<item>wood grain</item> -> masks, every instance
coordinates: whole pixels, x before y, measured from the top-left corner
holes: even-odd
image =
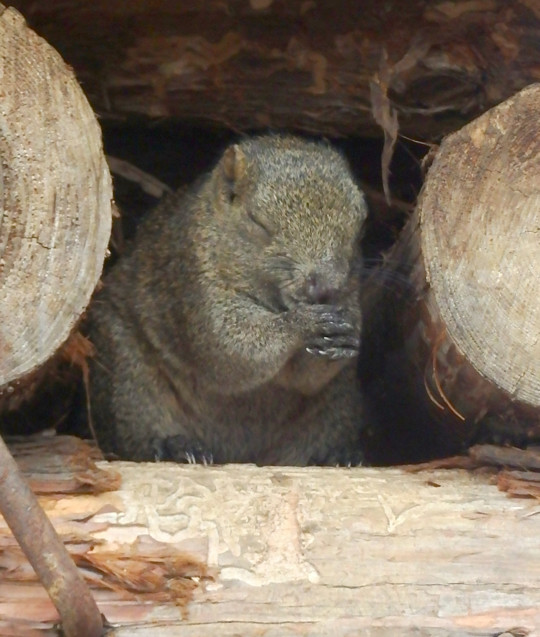
[[[113,468],[123,478],[120,490],[95,495],[43,496],[42,504],[73,552],[89,554],[99,564],[99,555],[123,555],[129,573],[129,545],[134,560],[146,550],[148,569],[158,549],[172,560],[181,553],[208,566],[207,576],[191,567],[196,586],[185,616],[170,597],[152,595],[150,589],[135,596],[98,586],[95,594],[101,609],[116,628],[115,635],[172,635],[313,636],[416,635],[455,637],[494,635],[520,625],[527,635],[540,635],[540,562],[538,501],[531,498],[513,499],[497,490],[491,473],[471,473],[461,470],[407,472],[401,469],[259,468],[250,465],[217,467],[114,463]],[[6,579],[6,570],[0,582],[0,626],[26,627],[45,635],[55,614],[36,583]]]
[[[243,130],[286,128],[328,135],[381,135],[372,114],[371,83],[382,83],[399,115],[400,131],[418,139],[438,139],[540,77],[540,12],[532,0],[462,0],[458,2],[396,1],[391,2],[344,0],[333,2],[326,0],[201,0],[124,3],[120,0],[41,2],[13,0],[35,29],[51,43],[75,69],[93,105],[102,117],[121,118],[134,114],[158,118],[169,117],[192,123]]]
[[[49,45],[28,28],[18,11],[0,6],[0,73],[2,94],[0,112],[0,181],[1,203],[0,248],[0,395],[9,396],[14,389],[13,383],[45,362],[66,339],[85,308],[100,276],[110,232],[112,190],[110,177],[102,150],[101,132],[94,115],[72,71]]]
[[[390,424],[382,440],[392,441],[394,424],[399,422],[402,430],[421,421],[424,431],[416,440],[434,434],[438,454],[452,453],[478,436],[502,443],[520,444],[540,438],[540,202],[540,85],[535,83],[444,139],[429,171],[415,211],[379,271],[375,272],[364,288],[366,325],[363,343],[363,378],[366,390]],[[387,407],[398,406],[389,415]]]

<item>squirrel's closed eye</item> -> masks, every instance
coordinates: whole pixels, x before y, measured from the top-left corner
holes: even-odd
[[[270,237],[274,234],[267,223],[266,223],[256,216],[250,211],[248,209],[247,215],[250,220],[260,228]]]

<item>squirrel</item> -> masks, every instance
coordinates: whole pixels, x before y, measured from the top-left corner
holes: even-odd
[[[278,134],[247,138],[227,148],[215,167],[188,189],[167,197],[142,223],[131,248],[108,273],[89,310],[89,334],[98,354],[90,363],[90,402],[93,425],[101,448],[124,459],[214,463],[249,462],[264,465],[331,465],[360,464],[362,457],[359,440],[364,417],[357,368],[361,324],[360,295],[361,255],[359,241],[368,209],[343,155],[326,143]]]

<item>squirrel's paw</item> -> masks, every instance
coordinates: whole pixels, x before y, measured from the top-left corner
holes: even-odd
[[[322,459],[313,457],[307,465],[319,465],[340,467],[344,467],[348,468],[362,466],[364,463],[364,455],[359,449],[348,449],[344,450],[341,450],[330,452]]]
[[[308,353],[317,356],[322,356],[332,360],[356,357],[358,353],[360,342],[358,330],[342,309],[321,305],[308,306],[311,314],[310,325],[312,329],[312,333],[306,341],[305,348]]]
[[[180,434],[172,436],[157,438],[153,440],[152,445],[155,461],[169,461],[181,463],[210,465],[213,464],[213,454],[202,446],[199,442],[191,440]]]
[[[348,467],[346,468],[356,467],[364,465],[364,454],[357,450],[355,451],[349,451],[342,454],[337,458],[336,466],[341,467]]]

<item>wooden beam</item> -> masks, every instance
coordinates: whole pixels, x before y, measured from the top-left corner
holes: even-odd
[[[61,3],[11,0],[39,33],[55,46],[76,71],[95,109],[104,117],[121,118],[131,114],[171,118],[240,130],[282,127],[329,135],[381,134],[372,116],[371,82],[382,83],[399,115],[401,132],[422,139],[439,138],[539,78],[540,63],[540,11],[531,0],[466,0],[434,3],[418,0],[388,2],[345,0],[284,0],[163,1],[141,0],[127,4],[121,0],[67,0]]]
[[[534,635],[540,625],[540,522],[537,499],[510,498],[493,484],[493,473],[458,470],[425,470],[413,473],[400,468],[258,468],[250,465],[215,467],[100,462],[100,470],[114,469],[122,477],[122,486],[113,492],[90,495],[43,495],[40,501],[92,583],[100,609],[117,628],[115,635],[175,636],[312,636],[389,635],[444,637],[484,636],[502,633],[518,626]],[[43,636],[56,618],[51,603],[16,556],[3,524],[0,528],[0,631],[25,628]],[[174,601],[180,599],[178,581],[183,578],[192,582],[191,601],[184,612]],[[162,573],[182,555],[185,574],[158,582],[157,572]],[[111,576],[123,554],[123,566],[112,580]]]
[[[2,92],[0,115],[0,190],[2,194],[0,217],[0,409],[16,409],[16,389],[22,378],[40,367],[66,340],[87,305],[101,273],[110,233],[112,190],[111,179],[102,149],[100,127],[72,71],[55,50],[28,28],[18,11],[0,6],[0,73]]]

